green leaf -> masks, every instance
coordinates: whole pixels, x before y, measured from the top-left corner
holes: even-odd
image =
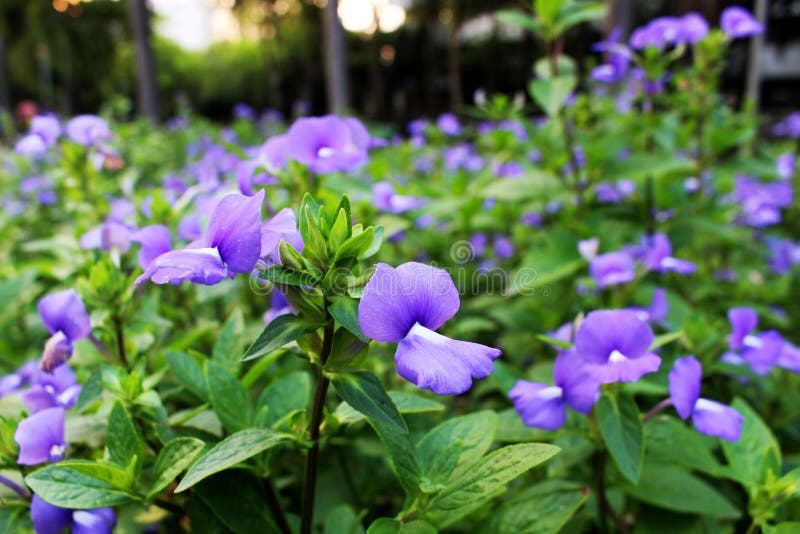
[[[303,371],[296,371],[274,381],[266,387],[259,398],[256,411],[257,415],[256,420],[257,426],[268,428],[272,427],[292,413],[306,409],[309,403],[312,388],[311,379],[308,373]]]
[[[366,416],[367,420],[376,432],[388,451],[392,467],[405,491],[412,495],[418,493],[419,473],[418,461],[404,420],[376,376],[366,371],[336,374],[332,381],[336,390],[349,405]]]
[[[330,511],[325,519],[324,530],[324,534],[362,534],[365,532],[359,518],[349,504],[339,504]]]
[[[349,215],[343,208],[339,208],[337,216],[332,226],[330,234],[328,238],[329,251],[332,253],[336,251],[352,234],[352,228]]]
[[[558,115],[568,95],[574,90],[577,85],[577,77],[561,75],[545,79],[538,79],[531,82],[530,87],[530,91],[532,96],[538,105],[551,117]]]
[[[795,534],[800,531],[800,522],[782,522],[775,525],[771,525],[765,524],[762,528],[764,534]]]
[[[259,277],[263,279],[277,284],[281,284],[293,286],[313,286],[317,284],[319,280],[312,274],[308,272],[291,269],[284,265],[273,265],[266,268],[260,272]]]
[[[389,391],[388,396],[401,414],[411,413],[409,414],[443,411],[445,406],[441,403],[412,394],[395,391]],[[357,411],[344,401],[337,408],[334,413],[339,422],[344,425],[354,424],[367,419],[363,414]]]
[[[742,398],[736,398],[731,406],[739,411],[744,418],[740,440],[736,442],[721,440],[722,448],[734,477],[748,487],[753,487],[768,480],[770,471],[775,478],[779,477],[782,460],[779,445],[769,428],[752,408]]]
[[[50,465],[36,471],[26,477],[25,482],[35,493],[48,503],[64,508],[79,509],[87,509],[116,506],[130,502],[136,496],[130,491],[133,481],[127,472],[115,466],[90,462],[69,461]]]
[[[497,429],[498,417],[493,411],[486,410],[451,419],[437,425],[418,442],[416,447],[423,479],[423,484],[433,487],[440,485],[444,486],[451,478],[456,478],[469,469],[487,452],[493,441]]]
[[[242,357],[242,361],[250,360],[270,353],[296,340],[302,336],[319,328],[319,325],[307,323],[303,318],[290,314],[286,314],[277,317],[270,322],[264,329],[258,338]]]
[[[189,437],[179,437],[169,441],[160,451],[153,467],[153,482],[147,497],[151,498],[163,490],[185,470],[193,463],[206,443],[198,439]]]
[[[372,242],[367,249],[363,251],[358,259],[363,260],[371,257],[376,254],[379,250],[382,243],[383,238],[385,231],[383,226],[374,226],[374,236]]]
[[[108,418],[106,437],[106,444],[109,456],[112,462],[124,468],[128,466],[134,457],[137,458],[136,466],[140,468],[143,457],[143,447],[142,442],[131,416],[120,401],[115,401]]]
[[[553,457],[560,449],[552,445],[532,443],[507,446],[493,452],[483,458],[471,469],[462,474],[431,500],[424,517],[433,519],[433,523],[440,528],[446,527],[505,490],[506,484],[523,473]]]
[[[372,523],[367,531],[367,534],[436,534],[438,530],[428,523],[422,520],[416,520],[405,523],[389,518],[379,518]]]
[[[361,330],[358,319],[358,312],[359,300],[348,297],[334,297],[330,299],[330,303],[328,310],[335,320],[359,339],[366,343],[370,343],[370,338],[366,337]]]
[[[168,365],[171,371],[185,388],[203,400],[208,400],[208,391],[203,372],[201,368],[192,357],[184,353],[172,351],[168,351],[165,357]]]
[[[561,34],[572,27],[582,23],[604,18],[606,15],[606,5],[601,2],[568,2],[562,6],[556,18],[555,33],[557,35]]]
[[[683,331],[679,329],[679,331],[663,334],[656,337],[648,350],[652,351],[673,342],[683,337]]]
[[[531,295],[537,290],[545,286],[553,284],[571,276],[585,267],[586,263],[584,259],[574,260],[574,261],[562,264],[553,269],[540,273],[529,269],[527,270],[521,269],[515,273],[512,283],[508,291],[509,296],[523,295]]]
[[[277,534],[281,532],[269,514],[269,507],[264,505],[268,499],[261,481],[251,473],[227,471],[219,474],[198,484],[193,490],[223,524],[236,534]]]
[[[723,477],[730,476],[729,468],[721,464],[717,459],[714,452],[718,445],[719,439],[703,435],[685,426],[683,422],[673,417],[659,417],[649,421],[644,425],[644,429],[647,446],[647,456],[660,461],[677,464],[686,468],[699,471],[717,477]]]
[[[540,23],[533,17],[529,14],[518,10],[501,10],[495,13],[495,15],[498,20],[505,23],[519,26],[530,31],[535,34],[539,34],[542,28]]]
[[[538,484],[533,490],[538,490],[540,486],[547,486],[538,491],[524,492],[524,499],[516,498],[512,502],[502,506],[493,511],[488,521],[481,526],[479,532],[499,532],[521,534],[554,534],[560,531],[563,527],[588,498],[589,493],[582,488],[570,489],[553,488],[545,484]]]
[[[225,368],[212,360],[207,360],[205,366],[205,374],[211,405],[225,428],[229,432],[235,432],[248,427],[253,421],[253,408],[247,392],[241,382]]]
[[[76,413],[82,413],[97,400],[101,398],[103,390],[102,379],[102,371],[98,369],[94,371],[82,385],[82,387],[74,408]]]
[[[376,238],[375,229],[372,227],[367,227],[363,232],[353,235],[349,238],[336,250],[334,258],[334,264],[342,260],[350,258],[357,259],[361,259],[367,256],[367,253],[371,248]]]
[[[210,450],[195,461],[175,491],[177,493],[184,491],[211,475],[232,467],[264,451],[288,441],[291,437],[284,434],[279,434],[266,429],[250,428],[233,434],[217,444]]]
[[[573,345],[569,342],[558,339],[545,335],[541,334],[537,334],[537,339],[546,343],[567,349],[571,349]]]
[[[384,389],[379,379],[373,374],[367,371],[357,371],[355,372],[341,373],[334,376],[332,380],[335,389],[349,405],[372,421],[404,433],[408,432],[405,422],[394,404]]]
[[[637,485],[625,484],[624,491],[638,500],[666,509],[686,513],[693,513],[710,516],[722,519],[731,519],[739,517],[741,513],[729,500],[717,491],[714,487],[675,465],[647,464],[642,471],[641,477]]]
[[[519,202],[531,199],[545,199],[553,192],[560,191],[563,187],[556,176],[549,171],[538,169],[525,170],[524,176],[510,180],[493,180],[479,192],[483,198],[494,198],[500,201],[515,201]]]
[[[635,484],[638,480],[641,470],[643,458],[643,430],[639,411],[633,399],[624,392],[615,397],[603,394],[596,406],[597,420],[601,434],[608,450],[623,476]]]
[[[222,364],[229,368],[233,368],[238,364],[241,353],[243,341],[242,336],[244,332],[244,322],[242,312],[240,308],[236,308],[229,317],[215,342],[212,352],[212,358]]]

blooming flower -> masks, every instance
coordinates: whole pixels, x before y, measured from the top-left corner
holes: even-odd
[[[654,289],[651,304],[647,307],[632,307],[627,309],[635,311],[640,319],[655,324],[664,325],[669,309],[669,305],[666,296],[666,289],[658,287]]]
[[[707,22],[702,15],[692,12],[681,17],[679,24],[680,25],[679,34],[676,40],[679,43],[684,43],[695,44],[704,38],[709,33],[709,27]]]
[[[790,114],[773,127],[773,134],[780,137],[800,138],[800,112],[795,112]]]
[[[460,134],[462,129],[460,124],[456,116],[450,113],[444,113],[438,117],[436,124],[438,129],[444,134],[448,136],[456,136]]]
[[[682,274],[690,274],[696,272],[696,265],[689,261],[676,258],[672,256],[672,248],[668,237],[662,233],[658,233],[651,236],[645,236],[642,241],[642,245],[638,252],[642,258],[642,263],[646,269],[661,272],[673,271]]]
[[[395,358],[398,374],[420,387],[441,395],[465,393],[471,386],[472,380],[487,377],[493,370],[493,360],[500,356],[500,350],[475,343],[451,339],[434,332],[457,312],[460,305],[458,292],[447,271],[411,261],[395,268],[381,262],[364,289],[358,311],[359,324],[365,335],[380,342],[398,342]]]
[[[595,256],[590,262],[589,267],[590,274],[600,288],[627,283],[633,281],[635,277],[635,267],[633,259],[630,255],[624,252],[618,251],[603,254]]]
[[[304,246],[302,237],[298,229],[294,213],[290,208],[285,208],[281,210],[269,220],[263,223],[261,229],[261,249],[260,256],[263,258],[272,257],[275,263],[280,263],[277,249],[282,239],[284,240],[297,250],[301,252]]]
[[[586,369],[593,378],[601,383],[624,382],[635,382],[645,374],[657,371],[662,359],[649,351],[654,338],[652,330],[646,321],[642,321],[634,310],[600,310],[589,313],[576,332],[574,349],[578,356],[586,362]]]
[[[776,160],[776,169],[780,177],[785,180],[789,180],[794,174],[796,163],[796,157],[792,152],[788,152],[780,155]]]
[[[685,420],[691,416],[694,425],[698,432],[731,441],[739,441],[744,418],[737,410],[721,403],[700,397],[702,374],[702,367],[699,361],[693,356],[687,356],[677,360],[669,374],[669,387],[671,399],[680,417]]]
[[[373,203],[379,210],[397,214],[416,209],[424,205],[425,201],[422,199],[406,195],[397,194],[392,185],[388,182],[383,181],[375,184],[373,187]]]
[[[757,20],[753,16],[750,12],[743,8],[738,6],[731,6],[722,11],[720,22],[720,27],[729,37],[734,38],[747,37],[762,33],[764,29],[763,25]]]
[[[116,517],[113,508],[102,508],[82,510],[74,510],[57,507],[42,500],[38,495],[34,495],[31,502],[31,516],[36,534],[58,534],[67,529],[74,534],[111,534],[116,523]]]
[[[526,425],[547,430],[556,430],[565,423],[567,406],[578,412],[589,414],[600,395],[600,383],[594,380],[586,371],[584,362],[571,349],[561,353],[556,359],[553,371],[553,386],[521,380],[517,381],[509,393],[515,408]]]
[[[24,419],[18,425],[14,437],[20,448],[17,463],[24,465],[37,465],[43,463],[60,461],[64,456],[67,445],[64,438],[65,413],[63,407],[54,407],[42,410]]]
[[[781,221],[781,209],[791,205],[793,197],[791,183],[783,181],[768,183],[763,183],[745,176],[738,176],[735,181],[734,200],[740,203],[742,214],[741,219],[746,225],[759,228],[775,224]]]
[[[729,309],[728,316],[732,330],[728,339],[730,349],[739,353],[729,353],[724,356],[725,361],[736,364],[747,363],[756,374],[765,375],[769,373],[775,365],[783,366],[784,361],[791,369],[794,365],[793,359],[794,355],[790,347],[784,354],[786,342],[779,332],[772,330],[759,333],[753,333],[758,323],[757,313],[751,308],[741,307]],[[784,360],[780,361],[783,354]]]
[[[63,363],[73,354],[73,342],[89,337],[91,330],[91,322],[82,301],[74,289],[67,289],[43,297],[38,303],[38,311],[41,319],[47,329],[52,335],[46,343],[40,365],[43,370],[50,372]]]
[[[56,367],[51,373],[36,369],[29,379],[30,387],[21,394],[22,399],[28,409],[34,413],[45,409],[59,406],[68,409],[74,405],[82,388],[77,382],[73,371],[67,364]]]
[[[91,115],[81,115],[75,117],[66,123],[66,134],[72,141],[85,146],[89,146],[96,145],[111,140],[113,136],[105,120],[97,116]]]
[[[16,154],[33,158],[41,158],[47,151],[47,146],[40,136],[34,134],[30,134],[21,138],[15,145],[14,150]]]
[[[352,171],[367,161],[370,136],[361,122],[353,118],[344,118],[332,115],[304,118],[297,120],[289,129],[286,135],[287,157],[303,164],[316,173],[328,173],[338,171]]]
[[[153,260],[144,272],[134,281],[137,285],[148,279],[157,284],[171,283],[178,284],[185,280],[206,285],[214,285],[226,277],[241,273],[248,273],[252,270],[261,253],[261,206],[264,196],[263,190],[251,197],[237,194],[227,195],[218,203],[211,216],[205,237],[200,243],[164,253]]]

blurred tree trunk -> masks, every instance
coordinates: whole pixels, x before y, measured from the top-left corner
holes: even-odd
[[[348,85],[346,65],[346,56],[344,30],[339,19],[337,11],[338,0],[328,0],[323,12],[323,24],[326,83],[328,107],[329,113],[343,113],[348,106]]]
[[[766,32],[767,0],[756,0],[755,4],[754,15],[764,27],[765,31],[751,38],[747,70],[746,87],[745,97],[754,106],[753,111],[754,115],[758,113],[760,98],[760,60]]]
[[[461,81],[461,51],[459,39],[459,33],[461,17],[459,2],[452,2],[452,20],[450,25],[447,43],[447,72],[451,111],[455,112],[459,112],[463,103]]]
[[[149,14],[145,0],[129,0],[130,16],[134,39],[137,71],[138,93],[138,106],[140,114],[155,122],[158,118],[158,110],[155,65],[151,41],[151,30]]]
[[[606,20],[606,35],[617,27],[621,28],[623,38],[629,35],[632,28],[633,20],[633,0],[607,0],[608,6]]]

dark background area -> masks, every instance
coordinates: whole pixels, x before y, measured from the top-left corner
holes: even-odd
[[[529,8],[527,1],[419,0],[409,2],[406,23],[393,33],[346,34],[346,59],[351,111],[370,119],[400,124],[414,118],[462,108],[472,102],[475,91],[525,94],[533,62],[544,54],[541,46],[530,33],[510,38],[497,23],[482,39],[460,40],[460,29],[476,19],[490,20],[494,10],[510,7]],[[188,51],[159,36],[151,40],[155,58],[159,118],[166,119],[185,107],[214,119],[227,120],[235,103],[245,103],[257,109],[273,108],[290,115],[300,101],[313,114],[326,112],[322,8],[308,0],[289,0],[291,9],[279,15],[272,0],[236,0],[233,10],[238,20],[261,38],[212,44],[206,51]],[[135,114],[136,74],[128,1],[2,0],[0,7],[0,103],[10,110],[23,100],[33,100],[43,107],[66,115],[98,111],[106,105],[120,118]],[[563,50],[577,59],[583,73],[598,61],[589,48],[614,26],[623,25],[627,36],[633,28],[657,16],[699,11],[715,26],[724,7],[735,3],[751,9],[752,4],[717,0],[689,1],[615,0],[604,23],[582,25],[567,34]],[[767,43],[786,50],[800,45],[800,0],[769,0]],[[800,64],[792,75],[762,80],[761,109],[778,113],[800,107]],[[734,99],[740,97],[748,50],[746,39],[732,45],[723,84],[726,92]]]

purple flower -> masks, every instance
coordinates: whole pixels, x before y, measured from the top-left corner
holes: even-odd
[[[90,146],[109,141],[113,138],[112,134],[105,120],[97,116],[91,115],[80,115],[67,122],[66,127],[66,134],[72,141],[85,146]]]
[[[502,259],[508,259],[513,257],[515,250],[514,246],[511,240],[507,237],[503,235],[497,234],[494,239],[494,251],[497,258]]]
[[[263,314],[263,320],[265,324],[269,324],[273,320],[279,316],[289,314],[295,313],[295,311],[282,292],[275,288],[270,295],[270,309]]]
[[[522,223],[528,226],[534,227],[538,227],[542,225],[543,219],[542,215],[538,212],[528,212],[523,214],[520,218]]]
[[[388,182],[383,181],[375,184],[373,187],[373,202],[378,210],[397,214],[412,210],[417,209],[424,205],[425,201],[422,199],[410,196],[397,194],[393,186]]]
[[[277,249],[281,240],[284,240],[298,251],[302,251],[304,245],[293,211],[289,208],[283,208],[269,220],[263,223],[261,229],[261,246],[260,257],[264,258],[271,257],[278,264],[279,260]]]
[[[793,198],[792,185],[789,181],[783,181],[768,183],[763,183],[745,176],[738,176],[735,181],[735,188],[733,197],[740,205],[742,213],[741,219],[746,225],[758,228],[764,227],[781,222],[781,209],[791,206]]]
[[[61,133],[61,127],[57,118],[52,115],[40,115],[33,118],[30,124],[29,133],[40,137],[48,147],[53,146],[57,141]]]
[[[693,356],[687,356],[677,360],[669,374],[669,382],[670,396],[678,414],[684,420],[691,416],[693,424],[698,432],[731,441],[736,441],[740,439],[742,426],[744,419],[742,415],[732,407],[707,399],[700,397],[702,374],[702,367],[699,361]]]
[[[561,353],[556,359],[553,371],[553,386],[519,379],[509,393],[515,409],[519,413],[525,425],[553,431],[561,427],[565,423],[567,406],[578,412],[589,414],[600,396],[600,383],[593,380],[586,371],[584,362],[569,350]]]
[[[778,174],[782,179],[789,180],[794,174],[796,163],[796,158],[794,154],[790,152],[782,154],[776,159],[776,167]]]
[[[138,258],[139,264],[142,269],[146,270],[153,261],[160,256],[168,252],[172,249],[169,229],[163,225],[149,225],[141,228],[131,235],[131,241],[138,242],[141,246]]]
[[[679,21],[679,33],[676,39],[676,43],[684,43],[695,44],[704,38],[709,33],[709,27],[707,22],[702,15],[694,12],[684,15]]]
[[[450,113],[444,113],[438,117],[436,124],[438,129],[444,134],[448,136],[456,136],[460,134],[462,129],[460,124],[456,116]]]
[[[258,157],[258,161],[267,169],[271,172],[276,172],[284,168],[288,159],[289,149],[289,139],[287,134],[270,137],[259,150]]]
[[[395,268],[381,262],[364,289],[358,312],[359,323],[364,334],[377,341],[398,343],[395,359],[398,374],[420,387],[441,395],[465,393],[471,386],[472,380],[487,377],[493,370],[493,360],[500,356],[501,350],[474,343],[451,339],[434,332],[457,312],[460,306],[459,294],[447,271],[411,261]]]
[[[30,134],[21,138],[15,145],[14,150],[16,154],[33,158],[39,158],[45,155],[47,151],[47,146],[43,139],[39,136],[34,134]]]
[[[63,407],[54,407],[42,410],[24,419],[18,425],[14,437],[20,448],[17,463],[24,465],[37,465],[43,463],[60,461],[64,456],[67,445],[64,438],[65,413]]]
[[[657,371],[662,359],[649,351],[654,338],[653,332],[647,322],[641,320],[635,311],[627,310],[601,310],[589,313],[576,332],[574,350],[586,363],[586,369],[593,378],[601,383],[626,382],[635,382],[645,374]]]
[[[417,119],[408,123],[407,129],[408,133],[412,136],[422,136],[429,123],[426,119]]]
[[[773,128],[773,134],[780,137],[800,138],[800,112],[795,112],[790,114],[782,121],[776,124]]]
[[[618,251],[598,255],[591,260],[589,267],[590,274],[600,288],[632,282],[635,277],[635,267],[634,262],[630,255],[624,252]]]
[[[353,118],[344,118],[332,115],[304,118],[296,120],[286,134],[287,157],[305,165],[314,172],[322,174],[338,171],[352,171],[364,164],[368,158],[369,134],[361,122]]]
[[[661,17],[652,20],[648,24],[633,31],[630,38],[629,43],[631,47],[638,50],[650,47],[662,50],[670,45],[675,44],[681,35],[682,26],[681,20],[674,17]]]
[[[111,534],[116,523],[116,517],[113,508],[102,508],[82,510],[74,510],[57,507],[42,500],[38,495],[34,495],[31,502],[31,516],[36,534],[58,534],[67,529],[74,534]]]
[[[85,233],[80,239],[79,243],[81,248],[88,249],[100,249],[106,252],[114,250],[124,253],[129,250],[133,229],[127,224],[108,218],[99,226]]]
[[[660,233],[650,236],[645,236],[642,241],[641,255],[643,264],[646,269],[661,272],[673,271],[682,274],[693,274],[696,270],[696,265],[689,261],[676,258],[672,256],[672,248],[668,237],[664,233]]]
[[[791,240],[772,237],[767,237],[766,243],[769,253],[769,257],[768,262],[771,270],[777,274],[784,274],[790,271],[793,265],[800,263],[800,246]]]
[[[205,238],[195,247],[191,246],[167,252],[159,256],[151,262],[145,272],[136,279],[135,284],[139,284],[146,280],[159,284],[169,283],[178,284],[186,280],[197,284],[214,285],[226,277],[250,272],[259,258],[261,250],[261,207],[264,196],[263,190],[251,197],[237,194],[227,195],[218,203],[211,216]]]
[[[728,316],[732,330],[728,339],[730,349],[737,352],[728,353],[726,361],[730,363],[748,363],[755,374],[764,375],[769,373],[775,365],[780,365],[781,356],[784,355],[784,361],[791,370],[793,363],[791,347],[784,353],[784,349],[787,343],[777,331],[771,330],[756,334],[752,333],[758,325],[758,314],[751,308],[742,307],[729,309]]]
[[[38,311],[43,323],[52,336],[46,343],[40,366],[46,371],[50,372],[69,358],[73,350],[72,343],[88,337],[91,332],[91,322],[82,301],[74,289],[67,289],[43,297],[38,303]]]
[[[27,408],[33,413],[49,408],[58,407],[69,409],[75,404],[82,388],[76,381],[74,373],[68,365],[61,365],[52,371],[52,373],[37,370],[29,377],[30,388],[22,393],[21,397]]]
[[[747,37],[762,33],[764,29],[763,25],[753,17],[751,13],[742,7],[736,6],[731,6],[722,11],[720,22],[720,27],[729,37],[734,38]]]

